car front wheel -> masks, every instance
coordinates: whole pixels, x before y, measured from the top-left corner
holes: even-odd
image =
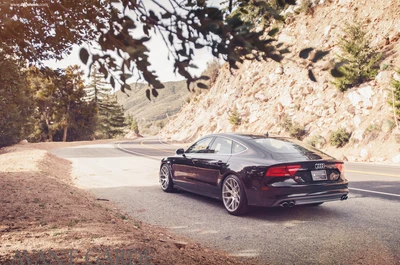
[[[170,168],[167,164],[163,164],[160,170],[159,180],[161,187],[162,190],[166,192],[170,192],[174,191],[173,183],[171,177],[171,173]]]
[[[240,181],[238,177],[234,175],[229,175],[224,181],[222,187],[222,197],[225,208],[230,214],[235,215],[241,215],[247,212],[248,208],[246,195],[243,186]]]

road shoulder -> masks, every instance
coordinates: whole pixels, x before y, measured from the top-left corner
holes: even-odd
[[[62,264],[69,264],[72,258],[73,264],[84,264],[88,261],[93,263],[98,259],[106,261],[113,260],[113,264],[122,256],[126,259],[132,258],[138,264],[187,264],[256,264],[255,260],[244,260],[229,256],[224,252],[208,249],[186,238],[176,236],[163,228],[151,226],[139,221],[117,209],[115,205],[108,201],[96,198],[90,193],[75,187],[72,183],[70,174],[72,169],[70,162],[55,156],[47,152],[52,147],[46,148],[43,144],[40,151],[37,146],[27,144],[10,147],[2,151],[0,155],[0,185],[2,192],[0,200],[1,211],[0,216],[0,264],[10,264],[14,261],[18,263],[23,259],[55,261],[59,259]]]

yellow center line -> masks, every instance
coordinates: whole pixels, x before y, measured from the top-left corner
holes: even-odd
[[[146,145],[143,143],[147,140],[142,140],[140,143],[140,145],[150,149],[152,149],[160,151],[168,152],[170,153],[174,151],[169,150],[161,149],[149,146],[150,145]]]
[[[360,171],[350,170],[345,170],[345,172],[356,173],[362,174],[373,175],[388,176],[392,177],[396,177],[400,178],[400,175],[392,174],[385,173],[371,172]]]

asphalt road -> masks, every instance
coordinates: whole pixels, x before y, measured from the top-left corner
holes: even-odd
[[[224,250],[233,255],[245,257],[257,257],[262,263],[275,264],[400,264],[400,167],[353,163],[346,163],[346,176],[350,182],[350,192],[348,201],[329,202],[317,207],[302,206],[290,208],[252,208],[246,216],[242,217],[231,216],[225,211],[222,202],[185,192],[171,193],[163,193],[158,185],[158,172],[160,159],[173,153],[178,146],[165,143],[154,138],[108,144],[76,147],[54,150],[54,154],[72,160],[74,168],[73,174],[77,185],[90,191],[100,198],[115,202],[126,212],[142,221],[167,228],[176,233],[181,234],[200,242],[207,246]]]

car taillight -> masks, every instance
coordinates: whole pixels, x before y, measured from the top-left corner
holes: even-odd
[[[336,168],[342,173],[344,172],[344,164],[342,163],[335,163]]]
[[[301,165],[283,165],[281,166],[273,166],[268,169],[265,175],[265,176],[272,177],[287,177],[294,176],[297,171],[301,168]]]

